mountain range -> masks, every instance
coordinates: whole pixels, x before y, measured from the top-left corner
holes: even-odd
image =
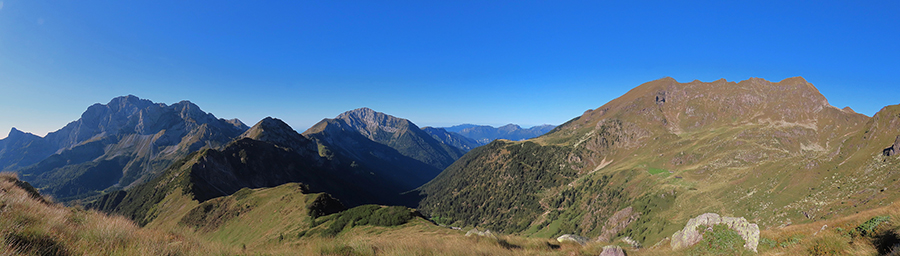
[[[317,167],[330,170],[330,175],[346,174],[351,181],[368,180],[359,184],[370,185],[366,193],[342,193],[347,189],[326,189],[347,199],[351,206],[364,202],[415,205],[415,202],[401,202],[389,196],[413,189],[430,180],[466,152],[479,144],[458,134],[446,132],[442,137],[429,133],[430,128],[421,129],[409,120],[395,117],[366,108],[346,112],[333,119],[325,119],[301,135],[280,120],[269,118],[263,120],[251,129],[237,119],[225,120],[204,112],[192,102],[184,101],[170,105],[156,103],[130,95],[112,99],[109,103],[90,106],[79,119],[44,137],[22,132],[13,128],[7,138],[0,140],[0,169],[15,172],[45,193],[61,201],[81,200],[92,201],[102,194],[131,188],[151,180],[178,161],[192,153],[204,154],[232,150],[247,152],[256,150],[265,151],[261,143],[231,143],[246,138],[292,149],[303,160],[303,165],[315,163]],[[295,179],[271,178],[267,185],[284,183]],[[291,156],[265,160],[269,163],[283,162]],[[362,195],[360,199],[346,194]]]
[[[900,198],[900,117],[900,105],[887,106],[871,117],[831,106],[812,84],[797,76],[776,83],[757,78],[736,82],[724,81],[679,83],[670,77],[648,82],[597,108],[588,110],[558,127],[544,126],[522,129],[514,124],[497,128],[469,125],[446,128],[419,127],[411,121],[362,107],[322,121],[300,134],[278,118],[265,118],[249,128],[237,120],[218,119],[186,101],[171,106],[127,96],[90,107],[80,119],[43,138],[13,129],[9,137],[0,141],[0,163],[5,170],[14,170],[38,189],[3,175],[6,191],[23,190],[41,204],[50,204],[34,191],[55,196],[60,201],[79,199],[87,208],[124,216],[146,228],[191,234],[231,246],[261,250],[304,247],[328,237],[354,239],[353,248],[319,249],[318,254],[346,254],[361,250],[377,252],[380,248],[358,247],[385,232],[409,233],[421,238],[450,231],[439,239],[456,239],[455,227],[478,228],[468,233],[490,238],[503,254],[561,252],[558,242],[519,246],[488,231],[531,238],[586,237],[578,244],[601,243],[633,248],[648,247],[644,254],[667,254],[676,249],[677,233],[704,213],[740,217],[759,226],[772,245],[763,249],[783,253],[806,237],[810,252],[823,242],[869,244],[882,253],[900,243],[900,236],[889,231],[842,223],[870,218]],[[811,227],[830,234],[824,238],[799,234],[792,226]],[[878,232],[882,238],[871,238],[860,232]],[[0,230],[0,235],[21,240],[17,235]],[[822,227],[824,223],[841,226],[839,230]]]
[[[13,128],[8,137],[0,141],[0,169],[17,172],[27,181],[59,200],[68,200],[95,196],[104,190],[129,187],[143,182],[157,174],[176,160],[202,148],[220,147],[245,131],[248,127],[236,119],[230,120],[220,119],[203,111],[193,103],[184,101],[170,105],[155,103],[129,95],[115,98],[106,104],[95,104],[89,107],[79,119],[43,137],[23,133]]]
[[[517,141],[534,138],[543,135],[557,126],[546,124],[544,125],[534,126],[527,129],[524,129],[518,125],[513,124],[509,124],[499,127],[495,127],[483,125],[463,124],[449,127],[443,127],[447,131],[457,133],[465,137],[476,141],[481,145],[485,145],[496,139],[501,139]]]

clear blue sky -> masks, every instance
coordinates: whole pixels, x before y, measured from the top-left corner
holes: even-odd
[[[900,1],[807,1],[789,4],[784,1],[719,1],[684,3],[680,1],[404,1],[286,1],[282,3],[249,1],[77,1],[1,0],[0,5],[0,138],[12,127],[42,135],[78,118],[91,103],[106,103],[113,97],[130,94],[168,104],[187,99],[221,118],[239,118],[250,125],[266,116],[279,117],[301,131],[318,121],[361,106],[412,120],[421,126],[442,126],[463,123],[502,125],[510,122],[524,125],[559,124],[603,104],[642,83],[668,76],[682,82],[726,79],[734,82],[757,76],[772,81],[800,75],[815,84],[836,108],[847,106],[870,116],[886,105],[900,103]]]

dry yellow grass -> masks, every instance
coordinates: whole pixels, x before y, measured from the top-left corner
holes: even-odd
[[[551,239],[531,238],[501,235],[496,238],[481,237],[477,236],[466,237],[464,231],[454,230],[438,227],[423,220],[418,220],[396,227],[359,226],[346,231],[332,238],[312,236],[281,245],[272,245],[270,250],[253,252],[258,253],[277,255],[448,255],[452,256],[485,255],[598,255],[602,250],[602,244],[591,244],[584,246],[572,243],[560,243]]]
[[[17,184],[16,174],[2,173],[0,177],[0,239],[0,255],[196,255],[225,254],[228,250],[212,243],[196,240],[187,235],[137,227],[132,221],[120,216],[109,216],[98,212],[69,207],[42,201]]]

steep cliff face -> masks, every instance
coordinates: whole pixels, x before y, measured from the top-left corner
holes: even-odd
[[[736,83],[725,81],[679,83],[669,77],[640,85],[624,95],[569,121],[543,136],[523,142],[499,141],[469,153],[419,190],[424,197],[420,205],[423,211],[444,220],[505,231],[546,236],[573,233],[591,236],[600,236],[604,225],[617,212],[630,206],[638,217],[617,232],[617,236],[629,236],[647,244],[670,235],[690,217],[709,212],[745,217],[765,227],[778,226],[841,214],[849,208],[837,206],[851,202],[859,207],[871,207],[879,202],[896,197],[897,193],[871,193],[895,186],[899,173],[891,170],[894,158],[884,158],[885,147],[891,147],[897,135],[895,123],[898,116],[888,107],[873,118],[831,106],[812,84],[797,76],[775,83],[755,78]],[[525,195],[505,193],[502,184],[515,184]],[[538,177],[531,181],[518,181],[519,177]]]
[[[18,172],[27,180],[42,188],[43,192],[62,200],[76,199],[94,195],[109,188],[124,188],[147,180],[160,172],[175,160],[204,147],[221,147],[248,128],[238,120],[223,120],[204,112],[195,104],[185,101],[170,105],[156,103],[129,95],[112,99],[109,103],[92,105],[82,114],[81,118],[42,138],[34,136],[29,137],[30,143],[20,143],[16,136],[4,140],[5,152],[19,152],[18,155],[0,153],[0,161],[6,169]]]

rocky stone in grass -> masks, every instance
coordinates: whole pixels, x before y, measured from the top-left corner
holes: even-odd
[[[585,245],[589,240],[588,238],[572,234],[566,234],[559,236],[556,241],[563,242],[574,242],[578,243],[582,245]]]
[[[619,240],[635,248],[640,248],[642,247],[640,243],[640,242],[637,241],[631,238],[632,237],[624,236]]]
[[[603,246],[603,250],[599,256],[625,256],[627,255],[623,249],[621,247],[613,245]]]
[[[489,230],[480,231],[476,228],[474,228],[467,232],[465,236],[467,237],[474,236],[472,235],[477,236],[493,238],[498,238]]]
[[[697,243],[703,239],[702,234],[696,229],[702,226],[707,227],[711,227],[719,224],[723,224],[739,233],[745,242],[744,248],[756,252],[759,241],[759,228],[757,224],[752,224],[742,217],[722,217],[714,213],[706,213],[694,218],[690,219],[684,229],[676,232],[672,235],[671,246],[675,250],[689,247]]]
[[[625,229],[628,225],[636,220],[640,217],[641,213],[633,211],[633,208],[630,206],[625,208],[614,213],[612,217],[609,218],[606,224],[602,227],[601,234],[597,239],[598,241],[603,242],[609,242],[621,231]]]

